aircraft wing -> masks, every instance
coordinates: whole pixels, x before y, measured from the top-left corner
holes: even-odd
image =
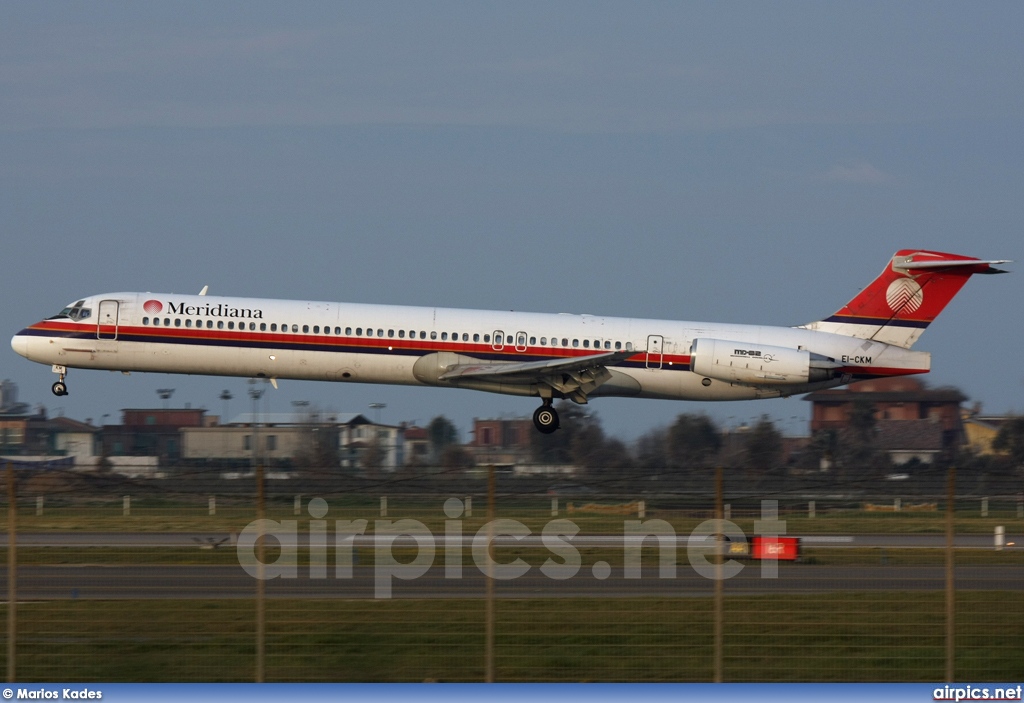
[[[509,383],[529,383],[543,381],[554,375],[578,373],[617,363],[643,352],[633,351],[608,352],[581,357],[546,360],[534,362],[517,362],[466,364],[459,364],[450,368],[444,373],[440,375],[439,380],[449,381],[461,378],[472,378],[480,380],[491,380]]]
[[[449,367],[438,379],[458,386],[461,382],[481,381],[513,385],[529,385],[536,384],[549,387],[561,395],[580,403],[587,403],[587,395],[613,377],[606,367],[644,352],[632,350],[628,351],[607,352],[580,357],[547,360],[532,362],[462,363]]]

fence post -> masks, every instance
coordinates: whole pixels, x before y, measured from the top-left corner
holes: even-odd
[[[558,517],[558,498],[551,498],[551,517]]]
[[[44,513],[44,496],[37,496],[36,501],[36,513],[35,511],[36,516],[42,516]]]
[[[989,507],[989,501],[988,497],[983,497],[981,500],[981,517],[985,518],[988,517]]]
[[[945,570],[946,650],[946,683],[953,683],[955,675],[955,591],[954,568],[954,552],[953,548],[955,529],[954,515],[955,511],[955,467],[950,467],[948,472],[947,489],[946,519]]]
[[[215,496],[210,496],[208,502],[208,515],[212,516],[216,515],[216,500]]]
[[[723,470],[721,464],[716,467],[715,482],[715,516],[716,520],[715,551],[714,561],[715,567],[714,598],[714,683],[723,683],[724,625],[724,587],[723,568],[724,552],[723,517],[724,513],[723,504]]]
[[[265,542],[266,537],[262,535],[257,538],[256,545],[257,570],[256,589],[256,656],[255,677],[256,683],[263,683],[265,676]],[[261,521],[265,519],[265,504],[264,469],[261,460],[257,465],[255,476],[257,483],[257,519]]]
[[[812,500],[808,505],[808,517],[813,519],[816,515],[816,502]]]
[[[131,499],[130,495],[123,496],[123,516],[130,516],[131,506]]]
[[[472,496],[466,496],[464,502],[465,510],[465,514],[464,512],[466,518],[472,518]]]
[[[301,494],[300,495],[296,495],[294,499],[293,514],[297,516],[301,514],[301,509],[302,505]]]
[[[387,512],[388,508],[387,501],[387,497],[383,495],[380,499],[380,517],[387,517]]]
[[[495,475],[493,463],[488,468],[487,538],[488,542],[488,550],[487,571],[485,579],[486,588],[485,593],[485,683],[494,683],[495,678],[494,663],[495,621],[494,590],[494,564],[493,525],[495,518]]]
[[[8,506],[7,569],[7,581],[8,585],[7,602],[7,683],[14,683],[16,679],[17,589],[17,519],[17,496],[14,473],[12,463],[8,460],[6,470]]]
[[[994,542],[994,546],[996,551],[1002,551],[1005,543],[1005,526],[996,526],[995,529]]]

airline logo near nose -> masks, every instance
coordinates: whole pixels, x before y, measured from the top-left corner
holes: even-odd
[[[144,303],[143,308],[147,313],[154,314],[159,314],[163,309],[163,304],[156,300],[149,300]]]

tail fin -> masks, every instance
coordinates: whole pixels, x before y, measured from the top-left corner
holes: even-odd
[[[880,275],[848,303],[827,319],[804,326],[805,328],[872,340],[909,349],[973,274],[1006,273],[991,265],[1008,263],[1008,260],[984,260],[952,254],[921,250],[899,250]]]

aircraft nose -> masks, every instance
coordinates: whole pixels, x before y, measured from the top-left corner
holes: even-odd
[[[11,341],[11,345],[14,351],[20,355],[27,358],[28,354],[28,336],[19,334],[13,337]]]

